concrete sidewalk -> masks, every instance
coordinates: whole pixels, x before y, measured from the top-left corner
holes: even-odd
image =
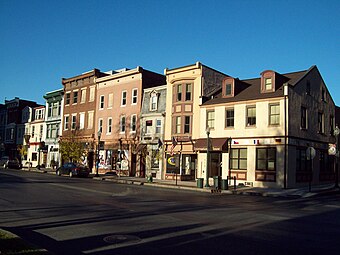
[[[106,181],[110,181],[116,183],[120,183],[129,184],[150,186],[174,189],[190,190],[192,191],[214,193],[245,195],[276,197],[306,198],[318,195],[336,193],[340,193],[339,189],[334,189],[334,184],[315,185],[311,187],[311,191],[309,191],[309,187],[308,185],[304,187],[291,189],[262,188],[255,187],[237,186],[236,187],[230,185],[228,190],[223,190],[212,187],[208,187],[198,188],[196,181],[185,181],[165,180],[161,180],[155,179],[150,183],[146,178],[142,178],[109,176],[104,175],[99,177],[94,177],[94,179]]]
[[[306,186],[297,188],[289,189],[265,188],[241,186],[236,186],[236,190],[233,185],[230,185],[228,190],[223,190],[217,189],[213,187],[208,187],[198,188],[196,181],[186,181],[164,180],[155,179],[151,182],[148,181],[147,178],[129,177],[121,177],[109,175],[102,174],[98,177],[96,177],[92,174],[93,179],[98,180],[105,181],[109,181],[114,183],[136,185],[152,186],[156,187],[172,189],[177,189],[193,191],[199,192],[216,193],[226,194],[243,195],[263,196],[272,197],[306,198],[320,195],[333,194],[339,194],[340,190],[334,188],[334,184],[312,185],[310,192],[309,187],[307,183]],[[22,170],[32,171],[51,174],[55,174],[55,170],[49,168],[39,169],[33,168],[29,169],[25,168]]]

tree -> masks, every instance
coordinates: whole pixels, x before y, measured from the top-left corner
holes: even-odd
[[[86,152],[83,143],[78,140],[76,135],[77,129],[73,131],[70,137],[61,138],[59,142],[59,148],[61,156],[63,161],[74,162],[78,162],[82,161],[82,158]]]

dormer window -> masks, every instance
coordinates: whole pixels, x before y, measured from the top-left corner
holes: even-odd
[[[271,77],[269,78],[265,78],[265,90],[267,91],[271,91],[273,89],[272,78]]]
[[[226,78],[223,82],[222,89],[222,93],[223,97],[233,97],[234,95],[234,90],[235,82],[234,78],[230,77]]]
[[[227,96],[231,96],[232,94],[232,84],[228,83],[225,85],[225,95]]]
[[[274,71],[268,70],[261,73],[261,93],[274,92],[275,90],[276,74]]]
[[[158,94],[156,92],[152,92],[150,96],[150,111],[156,111],[158,107]]]

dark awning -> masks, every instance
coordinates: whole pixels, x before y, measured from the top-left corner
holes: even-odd
[[[210,150],[213,151],[228,151],[228,138],[210,138]],[[195,150],[200,151],[206,151],[207,149],[207,140],[206,138],[204,139],[197,139],[194,146]]]

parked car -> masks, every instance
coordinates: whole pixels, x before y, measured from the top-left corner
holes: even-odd
[[[56,169],[56,175],[60,176],[65,174],[71,176],[69,177],[79,176],[88,177],[90,173],[90,169],[84,165],[73,163],[69,162],[71,163],[66,163],[60,167]]]
[[[15,169],[21,169],[22,167],[22,166],[18,159],[11,159],[13,160],[9,160],[6,168]]]
[[[0,167],[3,168],[7,168],[9,160],[9,157],[7,156],[3,156],[0,161]]]

